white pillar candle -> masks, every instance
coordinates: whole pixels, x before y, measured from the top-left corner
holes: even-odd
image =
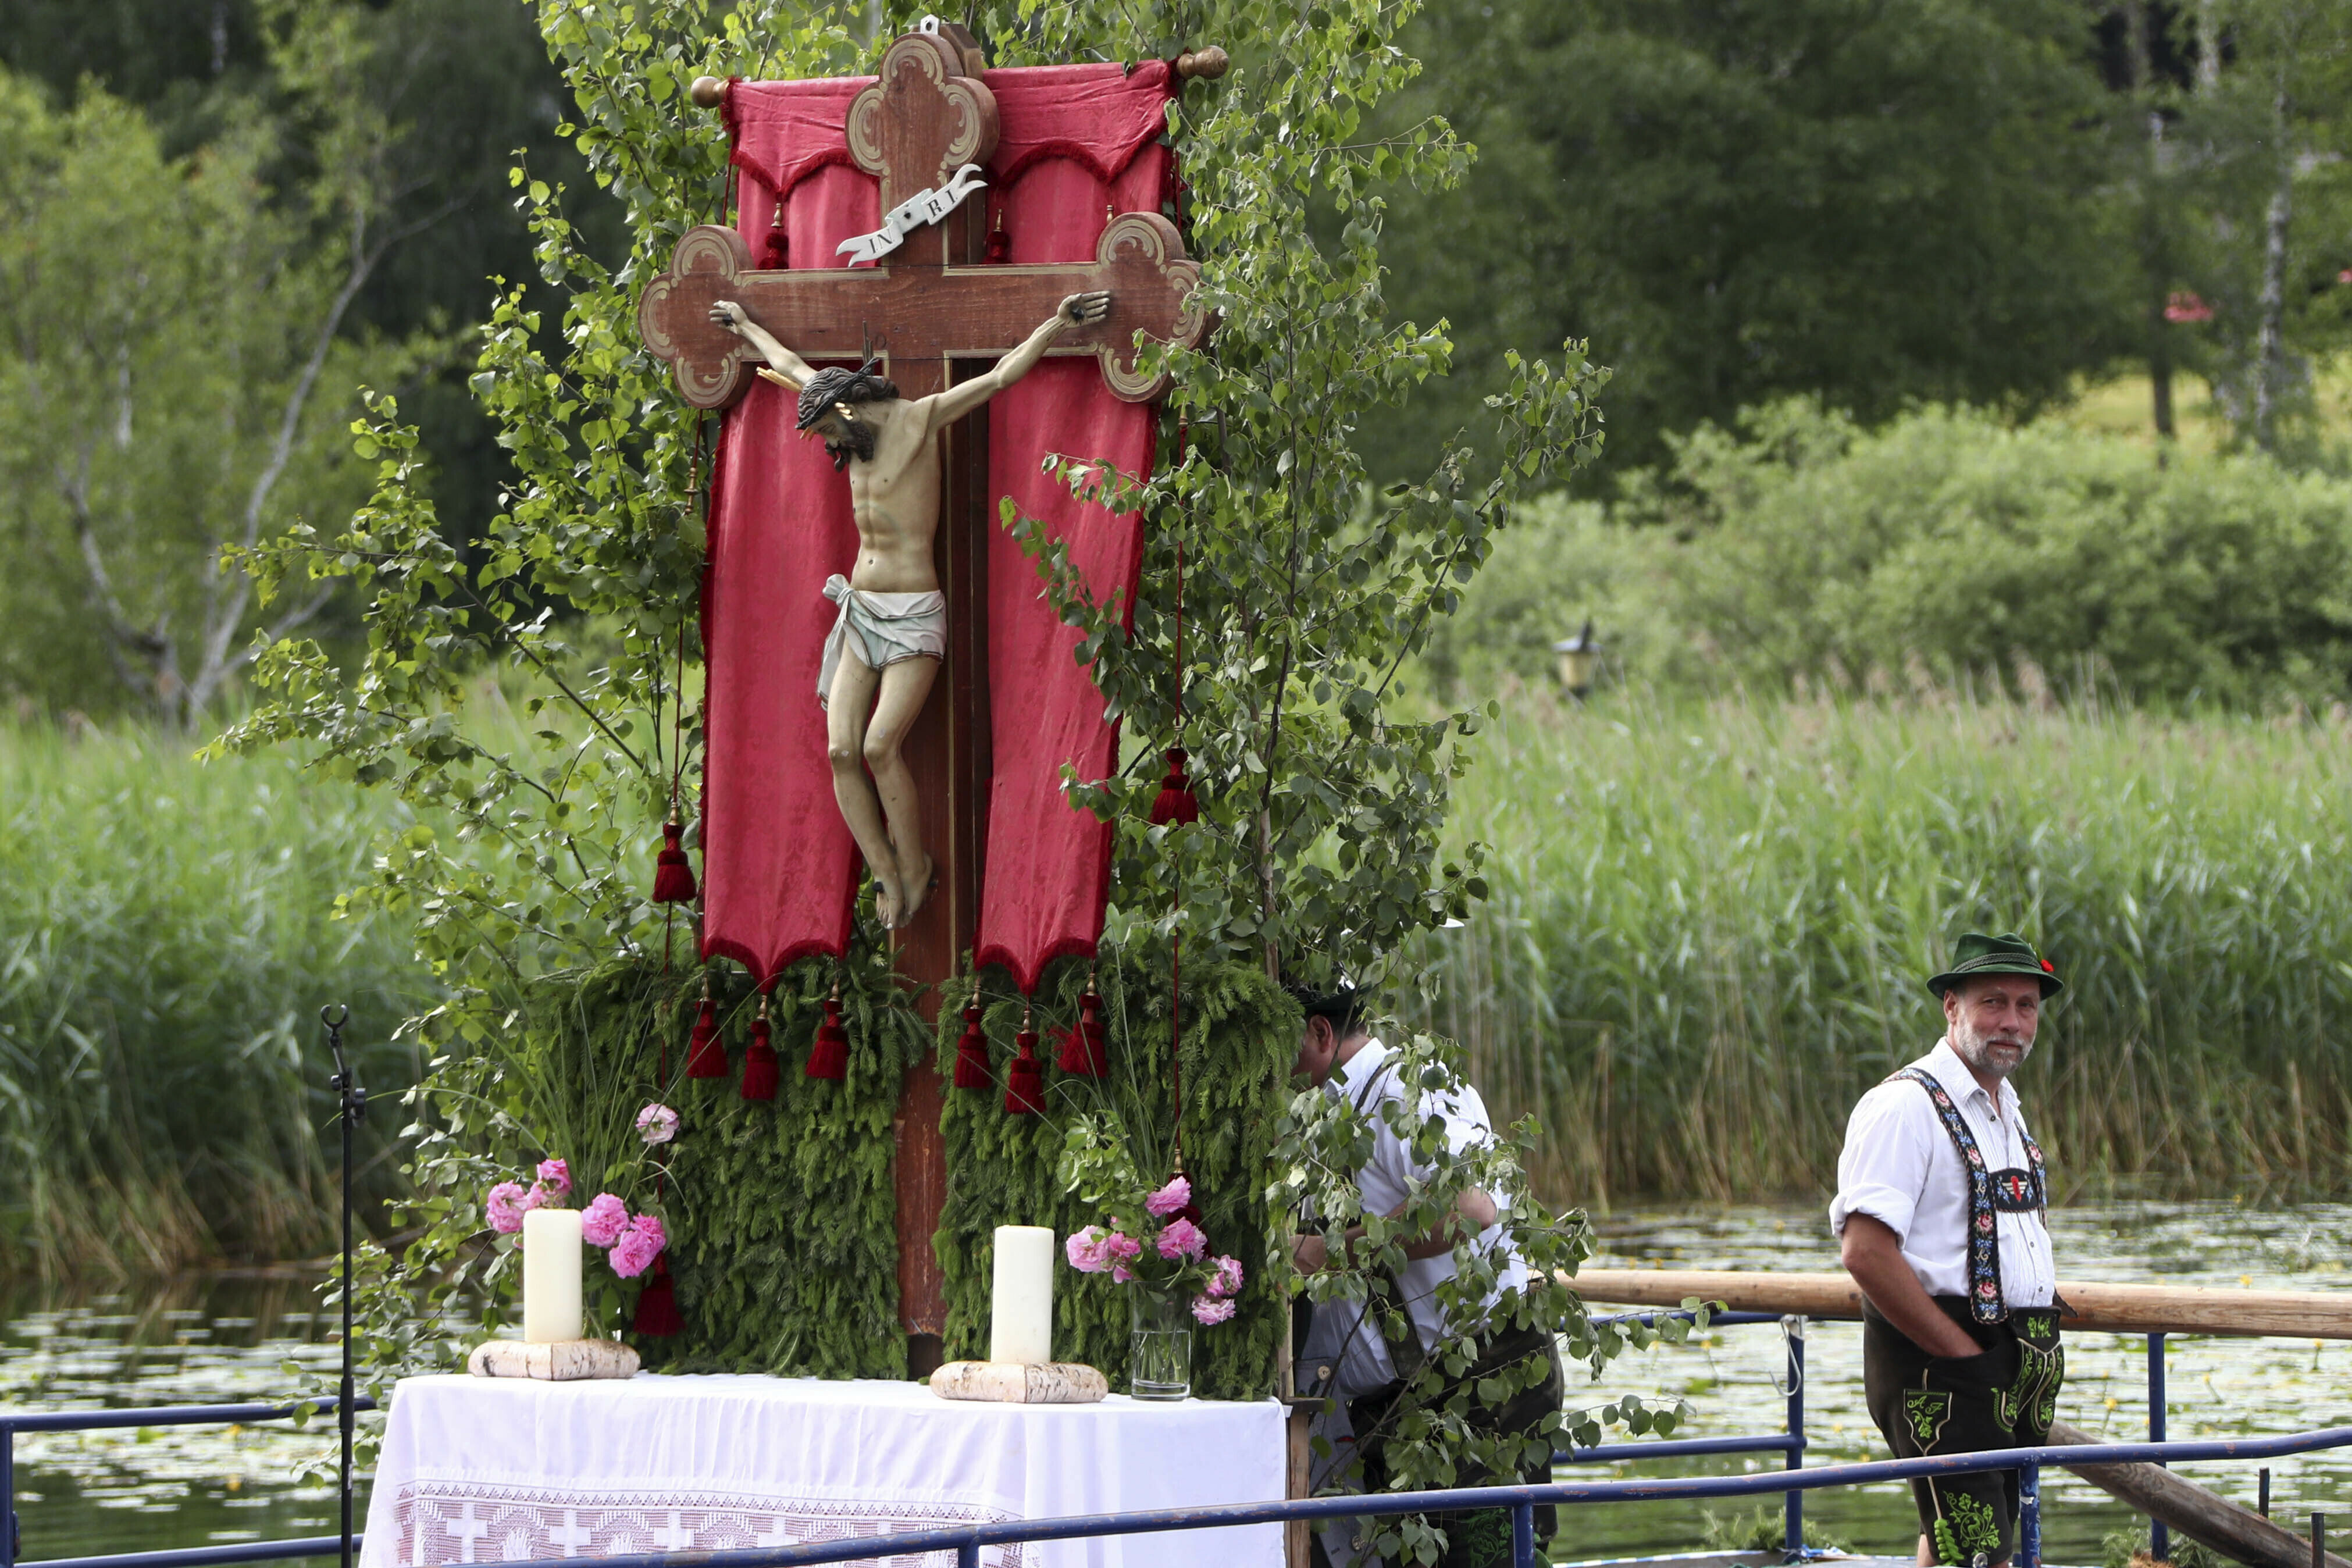
[[[994,1230],[994,1248],[991,1362],[1041,1365],[1051,1361],[1052,1279],[1055,1236],[1050,1227],[1003,1226]]]
[[[524,1341],[534,1344],[578,1341],[582,1335],[583,1229],[580,1210],[541,1208],[525,1213],[522,1233]]]

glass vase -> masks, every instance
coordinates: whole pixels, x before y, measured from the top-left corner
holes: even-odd
[[[1190,1395],[1192,1322],[1186,1296],[1134,1288],[1129,1290],[1131,1314],[1130,1386],[1132,1396],[1139,1400],[1181,1401]]]

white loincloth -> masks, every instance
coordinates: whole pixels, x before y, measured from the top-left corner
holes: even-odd
[[[915,658],[944,658],[946,617],[944,595],[937,590],[915,593],[881,593],[854,589],[841,574],[827,578],[823,593],[841,609],[825,642],[816,690],[822,707],[825,707],[845,645],[852,658],[877,672],[893,664]]]

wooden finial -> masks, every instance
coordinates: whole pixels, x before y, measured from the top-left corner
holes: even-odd
[[[1224,76],[1230,66],[1229,55],[1220,47],[1212,45],[1198,50],[1188,50],[1181,54],[1175,63],[1175,72],[1180,79],[1216,79]]]
[[[693,81],[689,89],[689,96],[695,104],[706,110],[717,109],[723,100],[727,85],[725,79],[709,76],[700,76]],[[1223,68],[1221,64],[1217,74],[1222,74]]]

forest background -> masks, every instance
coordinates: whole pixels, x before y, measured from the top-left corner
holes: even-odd
[[[1395,313],[1445,327],[1457,361],[1357,443],[1416,473],[1501,381],[1503,356],[1582,338],[1608,367],[1603,460],[1517,521],[1412,675],[1435,698],[1498,697],[1453,831],[1489,845],[1487,901],[1408,958],[1433,981],[1391,1000],[1464,1038],[1497,1108],[1539,1115],[1555,1199],[1811,1192],[1832,1161],[1842,1105],[1934,1032],[1916,975],[1968,924],[2032,930],[2079,978],[2034,1067],[2054,1143],[2078,1181],[2285,1196],[2352,1187],[2352,906],[2342,879],[2352,692],[2352,498],[2343,356],[2352,346],[2352,5],[2323,0],[1434,0],[1409,35],[1425,67],[1391,117],[1445,116],[1481,153],[1452,192],[1394,191],[1383,249]],[[350,437],[362,384],[394,393],[422,430],[437,512],[466,564],[499,512],[506,459],[468,389],[496,277],[538,288],[508,168],[578,184],[564,97],[528,7],[471,0],[0,0],[0,1253],[136,1268],[316,1248],[329,1211],[312,1008],[333,994],[376,1021],[366,1071],[387,1089],[423,1068],[383,1026],[434,997],[405,929],[382,911],[335,920],[338,900],[421,825],[383,796],[307,776],[297,759],[189,760],[240,707],[254,634],[299,629],[350,650],[358,605],[331,594],[258,605],[221,551],[349,514],[374,474]],[[1551,643],[1591,620],[1607,653],[1589,701],[1553,689]],[[486,668],[473,722],[520,722],[530,681]],[[366,1181],[381,1195],[399,1180],[380,1125]],[[595,666],[599,627],[564,628],[583,669]]]

